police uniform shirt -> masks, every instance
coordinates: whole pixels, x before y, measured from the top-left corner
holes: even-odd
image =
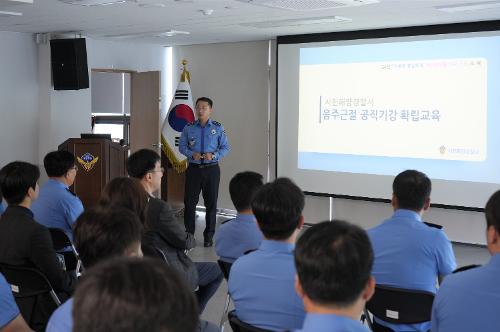
[[[71,298],[56,309],[51,316],[47,325],[45,332],[68,332],[72,331],[73,325],[72,313],[73,303],[73,298]]]
[[[229,143],[223,126],[218,122],[209,119],[203,128],[198,120],[191,124],[186,125],[184,128],[179,141],[179,151],[188,158],[188,162],[197,164],[218,162],[223,157],[230,151]],[[192,158],[193,152],[206,153],[212,153],[213,155],[211,161],[205,160],[195,160]]]
[[[219,227],[215,235],[215,251],[222,261],[233,263],[238,258],[248,251],[258,249],[263,239],[263,235],[258,226],[253,214],[238,214],[235,218],[224,223]]]
[[[41,187],[38,199],[31,204],[31,209],[34,214],[34,219],[39,223],[49,228],[58,228],[64,230],[68,236],[72,239],[72,227],[76,220],[84,210],[82,203],[78,197],[70,191],[66,185],[54,179],[50,179]]]
[[[17,317],[20,313],[13,296],[12,292],[11,287],[7,282],[2,274],[0,272],[0,330],[4,327]]]
[[[307,313],[302,329],[294,331],[297,332],[369,332],[369,330],[362,325],[359,320],[353,320],[352,318],[331,314],[319,314]]]
[[[232,265],[228,283],[228,290],[233,301],[238,318],[247,323],[260,328],[275,331],[294,330],[302,327],[305,315],[304,307],[294,288],[296,271],[293,256],[294,244],[279,241],[263,240],[260,247],[256,251],[238,258]]]
[[[377,284],[409,289],[428,291],[435,293],[437,289],[437,277],[449,275],[456,267],[455,259],[451,244],[443,230],[427,226],[423,223],[420,215],[414,211],[403,209],[397,209],[392,217],[381,224],[369,230],[368,234],[372,244],[375,256],[374,264],[372,272]],[[428,331],[430,327],[430,322],[409,325],[399,324],[389,324],[376,318],[377,322],[392,329],[396,332],[401,331]]]
[[[431,330],[434,332],[446,332],[469,331],[484,332],[500,330],[500,316],[499,312],[500,304],[500,289],[499,285],[500,267],[500,254],[495,254],[491,258],[489,263],[485,266],[461,272],[447,276],[444,280],[435,298],[432,311],[432,323]]]

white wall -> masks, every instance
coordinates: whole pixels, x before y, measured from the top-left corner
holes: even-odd
[[[188,68],[191,74],[191,88],[194,101],[200,96],[207,96],[214,100],[214,111],[211,117],[224,125],[231,147],[231,152],[221,161],[221,179],[219,193],[218,208],[234,209],[229,196],[228,189],[230,179],[238,172],[248,170],[259,172],[265,176],[267,172],[267,153],[268,71],[268,41],[251,42],[214,44],[175,47],[173,52],[174,68],[178,68],[183,59],[188,60]],[[174,71],[174,82],[179,82],[180,71]]]
[[[32,34],[0,32],[0,43],[1,47],[0,56],[0,167],[13,160],[22,160],[30,162],[36,162],[38,149],[37,143],[38,137],[38,115],[37,50]]]
[[[50,47],[48,43],[39,45],[38,52],[40,99],[40,129],[38,158],[41,165],[44,156],[47,152],[57,149],[58,145],[68,138],[79,137],[80,133],[86,133],[91,132],[91,89],[85,89],[73,91],[54,91],[51,82],[50,55]],[[89,70],[94,69],[116,69],[142,71],[163,71],[166,65],[165,48],[157,45],[137,44],[122,42],[111,42],[87,38],[87,57]]]

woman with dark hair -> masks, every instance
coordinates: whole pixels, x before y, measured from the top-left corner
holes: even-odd
[[[101,194],[99,204],[103,206],[114,205],[122,206],[131,210],[137,215],[144,226],[146,216],[146,208],[148,201],[148,195],[144,188],[136,178],[118,177],[107,183]]]

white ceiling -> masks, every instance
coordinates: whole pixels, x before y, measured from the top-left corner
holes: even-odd
[[[500,7],[479,10],[449,13],[434,8],[440,6],[458,5],[466,3],[489,3],[493,1],[461,0],[380,0],[379,3],[355,7],[307,11],[296,11],[263,7],[233,0],[129,0],[122,4],[89,7],[65,4],[57,0],[34,0],[32,4],[12,4],[5,0],[0,0],[0,11],[21,11],[23,16],[11,17],[0,16],[0,31],[12,31],[36,33],[63,32],[77,31],[86,36],[99,39],[110,38],[121,40],[150,42],[162,45],[178,45],[271,39],[281,35],[357,30],[388,27],[398,27],[446,23],[479,21],[500,19]],[[255,23],[303,18],[323,18],[338,16],[350,18],[351,22],[267,28],[249,27]],[[178,30],[190,32],[190,34],[171,37],[153,37],[155,35],[170,30]],[[212,9],[212,15],[204,15],[203,10]]]

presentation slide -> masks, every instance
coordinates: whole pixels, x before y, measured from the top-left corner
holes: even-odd
[[[486,199],[500,183],[500,82],[500,35],[491,33],[481,33],[353,41],[287,45],[279,45],[278,72],[283,71],[278,77],[278,175],[304,178],[306,191],[388,198],[390,191],[357,191],[350,188],[338,190],[325,188],[324,182],[337,188],[352,179],[352,174],[360,176],[370,184],[386,183],[402,170],[415,169],[423,171],[432,179],[437,181],[442,204],[483,207]],[[484,189],[480,198],[461,197],[454,198],[457,194],[447,195],[446,191],[458,188],[465,189],[474,186],[474,191]],[[280,153],[281,146],[293,151],[294,161]],[[366,175],[386,176],[385,181],[373,180]],[[284,137],[294,137],[290,130],[296,130],[294,143]],[[279,63],[282,58],[288,67],[294,63],[290,70]],[[286,167],[280,167],[280,160],[286,163]],[[294,76],[297,82],[287,82]],[[287,116],[280,114],[285,108]]]

